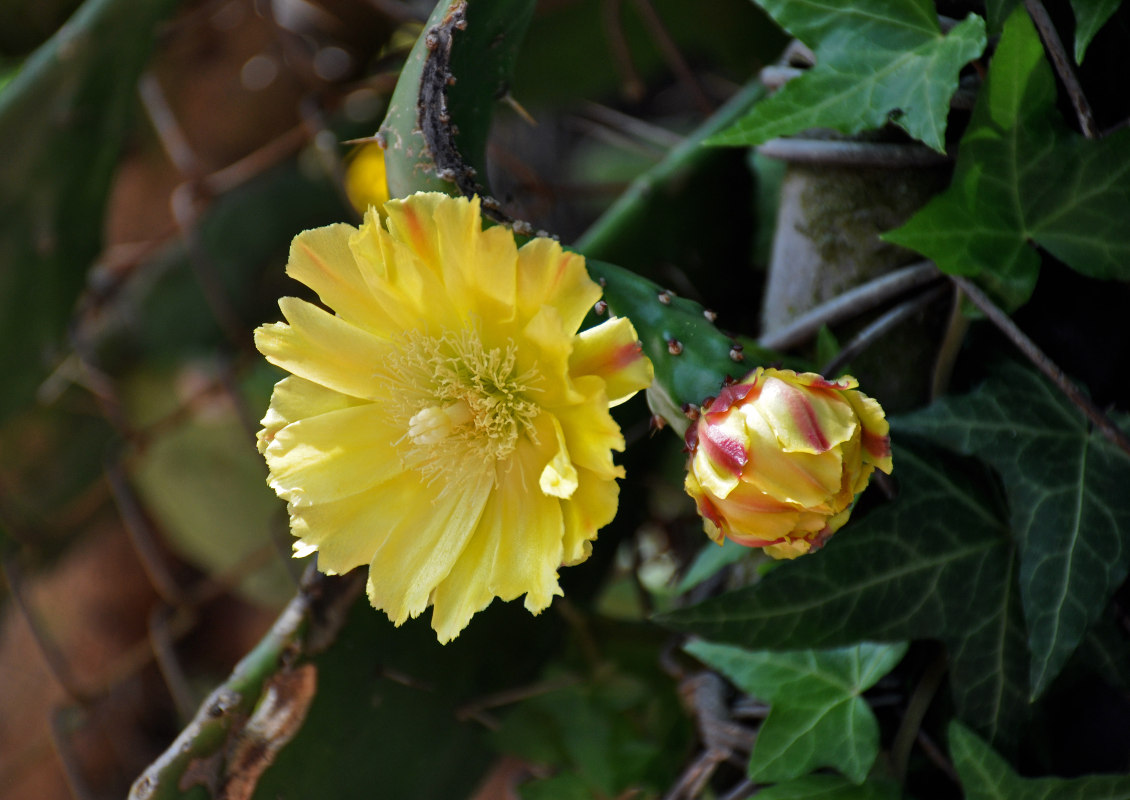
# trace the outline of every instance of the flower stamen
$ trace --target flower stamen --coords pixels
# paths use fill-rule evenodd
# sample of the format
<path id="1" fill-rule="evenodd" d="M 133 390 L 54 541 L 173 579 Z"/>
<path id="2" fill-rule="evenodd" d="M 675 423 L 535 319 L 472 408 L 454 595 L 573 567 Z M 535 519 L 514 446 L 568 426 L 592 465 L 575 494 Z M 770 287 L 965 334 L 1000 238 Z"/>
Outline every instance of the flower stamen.
<path id="1" fill-rule="evenodd" d="M 419 470 L 432 481 L 441 476 L 449 487 L 459 485 L 488 469 L 493 473 L 495 465 L 512 454 L 523 437 L 537 441 L 533 423 L 542 410 L 528 395 L 537 392 L 541 377 L 535 367 L 518 373 L 516 345 L 509 341 L 505 347 L 486 347 L 477 325 L 432 337 L 413 331 L 391 367 L 390 415 L 403 421 L 408 447 L 401 450 L 405 466 Z"/>

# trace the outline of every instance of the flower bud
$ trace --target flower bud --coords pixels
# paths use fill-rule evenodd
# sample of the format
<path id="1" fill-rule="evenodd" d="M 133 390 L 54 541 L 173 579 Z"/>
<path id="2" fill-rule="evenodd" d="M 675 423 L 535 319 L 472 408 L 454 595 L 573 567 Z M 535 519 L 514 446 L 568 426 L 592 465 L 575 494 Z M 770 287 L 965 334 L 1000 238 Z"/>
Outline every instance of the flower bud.
<path id="1" fill-rule="evenodd" d="M 724 536 L 746 546 L 763 547 L 771 557 L 791 559 L 818 548 L 848 520 L 855 495 L 865 488 L 875 468 L 889 474 L 892 468 L 887 421 L 878 402 L 855 389 L 859 383 L 848 375 L 831 382 L 816 374 L 759 367 L 742 381 L 723 388 L 685 433 L 690 459 L 685 489 L 695 500 L 707 534 L 720 544 Z"/>

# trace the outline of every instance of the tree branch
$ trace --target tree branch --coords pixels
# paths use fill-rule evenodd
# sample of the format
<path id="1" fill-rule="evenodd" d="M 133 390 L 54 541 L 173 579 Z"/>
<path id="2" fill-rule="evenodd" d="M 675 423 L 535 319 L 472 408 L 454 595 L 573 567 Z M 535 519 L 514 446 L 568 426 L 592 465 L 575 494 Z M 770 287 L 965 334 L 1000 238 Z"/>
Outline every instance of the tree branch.
<path id="1" fill-rule="evenodd" d="M 1059 76 L 1064 84 L 1075 110 L 1083 134 L 1090 140 L 1099 137 L 1092 110 L 1083 92 L 1061 40 L 1047 11 L 1040 0 L 1025 0 L 1025 5 L 1029 15 L 1037 28 Z"/>
<path id="2" fill-rule="evenodd" d="M 951 279 L 977 308 L 1052 382 L 1109 440 L 1130 456 L 1130 440 L 1068 377 L 1013 321 L 1010 317 L 969 279 L 950 275 Z"/>

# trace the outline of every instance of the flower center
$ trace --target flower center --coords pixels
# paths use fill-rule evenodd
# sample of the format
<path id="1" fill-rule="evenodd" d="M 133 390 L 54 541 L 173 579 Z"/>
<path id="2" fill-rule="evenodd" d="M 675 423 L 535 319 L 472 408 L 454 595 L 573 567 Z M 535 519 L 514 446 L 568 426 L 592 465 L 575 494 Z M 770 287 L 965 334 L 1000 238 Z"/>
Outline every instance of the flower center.
<path id="1" fill-rule="evenodd" d="M 509 457 L 524 435 L 536 441 L 533 423 L 541 408 L 529 397 L 542 377 L 534 367 L 519 374 L 516 364 L 518 347 L 512 342 L 503 347 L 486 348 L 478 328 L 469 328 L 457 333 L 449 332 L 437 337 L 411 333 L 391 363 L 390 411 L 406 431 L 402 453 L 406 466 L 419 469 L 431 479 L 443 476 L 450 487 Z"/>

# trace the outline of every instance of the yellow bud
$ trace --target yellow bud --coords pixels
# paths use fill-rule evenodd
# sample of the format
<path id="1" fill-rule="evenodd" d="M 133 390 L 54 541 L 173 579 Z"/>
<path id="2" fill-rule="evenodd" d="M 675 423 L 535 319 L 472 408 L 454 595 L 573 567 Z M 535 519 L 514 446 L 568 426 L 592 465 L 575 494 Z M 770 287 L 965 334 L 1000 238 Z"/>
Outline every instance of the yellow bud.
<path id="1" fill-rule="evenodd" d="M 742 381 L 725 387 L 717 398 L 705 404 L 697 422 L 687 429 L 686 440 L 690 454 L 685 489 L 695 500 L 709 536 L 719 542 L 724 536 L 744 545 L 762 547 L 773 558 L 794 558 L 818 548 L 848 520 L 855 495 L 864 489 L 875 468 L 889 474 L 892 468 L 887 421 L 878 403 L 857 390 L 857 381 L 847 375 L 833 382 L 813 373 L 758 368 Z"/>

